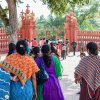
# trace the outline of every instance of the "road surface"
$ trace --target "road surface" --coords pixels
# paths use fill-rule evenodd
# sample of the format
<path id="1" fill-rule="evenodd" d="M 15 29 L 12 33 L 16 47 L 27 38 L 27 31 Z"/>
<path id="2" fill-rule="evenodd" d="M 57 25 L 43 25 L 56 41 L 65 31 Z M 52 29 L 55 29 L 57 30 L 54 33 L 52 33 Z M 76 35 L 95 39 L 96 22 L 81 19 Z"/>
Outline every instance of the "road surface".
<path id="1" fill-rule="evenodd" d="M 63 92 L 65 99 L 66 100 L 79 100 L 79 95 L 76 93 L 78 93 L 80 89 L 79 84 L 77 86 L 74 82 L 74 70 L 77 65 L 78 64 L 80 60 L 79 53 L 76 54 L 76 56 L 72 56 L 72 52 L 69 56 L 69 57 L 66 58 L 66 60 L 62 61 L 61 62 L 63 66 L 63 71 L 64 69 L 63 73 L 63 77 L 61 81 L 60 81 Z"/>

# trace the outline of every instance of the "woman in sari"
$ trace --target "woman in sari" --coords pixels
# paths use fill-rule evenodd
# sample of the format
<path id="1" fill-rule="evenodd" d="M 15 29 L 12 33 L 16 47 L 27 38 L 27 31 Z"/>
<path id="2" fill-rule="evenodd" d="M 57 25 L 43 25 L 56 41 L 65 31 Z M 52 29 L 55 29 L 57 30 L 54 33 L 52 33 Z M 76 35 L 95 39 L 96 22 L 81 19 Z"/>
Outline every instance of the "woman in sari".
<path id="1" fill-rule="evenodd" d="M 16 53 L 13 54 L 8 56 L 4 61 L 0 63 L 0 69 L 2 69 L 2 71 L 0 72 L 5 73 L 0 76 L 3 76 L 6 72 L 7 74 L 7 80 L 5 83 L 5 77 L 2 77 L 4 81 L 2 81 L 0 85 L 4 86 L 2 87 L 0 87 L 1 91 L 0 90 L 0 95 L 3 94 L 1 98 L 1 95 L 0 98 L 8 100 L 10 99 L 11 100 L 33 100 L 33 95 L 35 98 L 37 94 L 36 87 L 36 80 L 35 73 L 39 70 L 36 64 L 32 58 L 30 58 L 27 54 L 26 56 L 27 47 L 27 43 L 23 40 L 21 40 L 17 42 L 16 47 Z M 12 76 L 13 78 L 10 81 L 10 79 Z M 9 85 L 4 85 L 7 84 Z M 10 73 L 12 74 L 9 74 Z"/>
<path id="2" fill-rule="evenodd" d="M 35 59 L 36 62 L 39 67 L 42 60 L 42 64 L 45 69 L 46 72 L 48 73 L 49 77 L 43 84 L 40 84 L 36 87 L 38 87 L 37 92 L 38 96 L 37 94 L 37 100 L 64 100 L 64 98 L 59 82 L 58 78 L 62 76 L 61 65 L 61 64 L 57 57 L 52 55 L 51 56 L 50 46 L 48 45 L 43 45 L 41 51 L 43 55 L 41 56 L 43 57 L 39 57 Z"/>
<path id="3" fill-rule="evenodd" d="M 90 56 L 87 56 L 83 58 L 82 59 L 76 68 L 75 73 L 75 81 L 76 83 L 81 81 L 82 83 L 81 85 L 80 98 L 79 100 L 100 100 L 100 57 L 98 55 L 98 51 L 97 44 L 93 42 L 91 42 L 87 44 L 87 51 L 89 55 Z"/>

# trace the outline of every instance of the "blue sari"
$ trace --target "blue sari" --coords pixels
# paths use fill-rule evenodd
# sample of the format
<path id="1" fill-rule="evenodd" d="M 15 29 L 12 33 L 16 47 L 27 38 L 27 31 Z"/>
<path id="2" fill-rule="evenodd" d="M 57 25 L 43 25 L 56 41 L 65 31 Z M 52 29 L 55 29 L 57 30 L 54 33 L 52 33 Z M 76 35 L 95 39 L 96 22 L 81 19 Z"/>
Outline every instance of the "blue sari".
<path id="1" fill-rule="evenodd" d="M 0 100 L 32 100 L 33 96 L 33 92 L 34 94 L 33 89 L 33 85 L 31 79 L 26 82 L 24 86 L 24 88 L 22 85 L 20 81 L 16 82 L 10 80 L 10 76 L 11 77 L 9 72 L 8 72 L 5 70 L 1 68 L 0 69 Z"/>
<path id="2" fill-rule="evenodd" d="M 10 73 L 1 68 L 0 69 L 0 100 L 10 100 Z"/>
<path id="3" fill-rule="evenodd" d="M 23 87 L 20 81 L 17 82 L 11 81 L 10 92 L 11 96 L 10 94 L 11 99 L 9 100 L 32 100 L 33 96 L 33 85 L 31 79 L 27 81 Z"/>
<path id="4" fill-rule="evenodd" d="M 39 69 L 37 65 L 36 64 L 33 59 L 26 55 L 24 56 L 22 56 L 17 53 L 13 54 L 7 57 L 4 61 L 0 62 L 0 100 L 32 100 L 33 98 L 34 93 L 33 91 L 33 89 L 34 91 L 32 82 L 31 77 L 33 73 L 34 73 L 34 74 L 39 71 Z M 11 76 L 17 76 L 19 80 L 19 81 L 16 82 L 11 80 L 10 79 Z M 25 67 L 23 67 L 23 64 L 25 64 Z M 20 59 L 24 59 L 22 60 Z M 25 59 L 25 62 L 24 60 Z"/>

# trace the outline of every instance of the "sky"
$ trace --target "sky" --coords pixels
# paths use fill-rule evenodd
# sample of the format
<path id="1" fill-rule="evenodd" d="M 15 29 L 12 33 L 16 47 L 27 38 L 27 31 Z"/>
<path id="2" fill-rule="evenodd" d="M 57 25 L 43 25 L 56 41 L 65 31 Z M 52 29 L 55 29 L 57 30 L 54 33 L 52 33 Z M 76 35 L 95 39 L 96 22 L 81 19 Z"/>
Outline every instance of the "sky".
<path id="1" fill-rule="evenodd" d="M 21 4 L 18 4 L 17 10 L 18 12 L 18 16 L 22 10 L 25 11 L 27 4 L 30 6 L 30 10 L 34 12 L 36 17 L 40 17 L 38 16 L 44 15 L 44 17 L 46 17 L 50 14 L 50 10 L 47 8 L 47 5 L 43 5 L 41 1 L 39 0 L 35 0 L 36 2 L 35 4 L 34 0 L 21 0 L 25 2 Z M 3 6 L 1 7 L 5 7 L 7 5 L 5 0 L 0 0 L 0 4 Z M 1 1 L 2 1 L 3 2 L 1 2 Z"/>

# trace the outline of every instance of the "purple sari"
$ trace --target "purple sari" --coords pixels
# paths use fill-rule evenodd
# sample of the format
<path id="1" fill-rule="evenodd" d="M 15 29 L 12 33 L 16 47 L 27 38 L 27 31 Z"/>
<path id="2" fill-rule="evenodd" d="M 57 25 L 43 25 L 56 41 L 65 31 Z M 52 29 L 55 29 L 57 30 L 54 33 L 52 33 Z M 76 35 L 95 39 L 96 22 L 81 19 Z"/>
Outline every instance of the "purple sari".
<path id="1" fill-rule="evenodd" d="M 59 81 L 56 75 L 54 68 L 54 62 L 52 58 L 52 55 L 51 58 L 52 59 L 50 67 L 47 67 L 44 62 L 43 60 L 43 62 L 45 69 L 49 75 L 49 79 L 43 84 L 42 94 L 43 100 L 64 100 L 64 97 L 60 86 Z M 40 58 L 38 58 L 37 57 L 36 62 L 39 67 L 40 63 L 39 65 L 40 61 Z"/>

